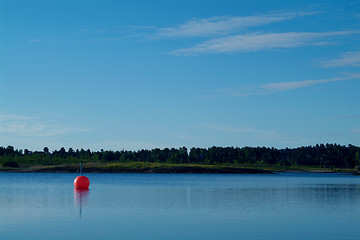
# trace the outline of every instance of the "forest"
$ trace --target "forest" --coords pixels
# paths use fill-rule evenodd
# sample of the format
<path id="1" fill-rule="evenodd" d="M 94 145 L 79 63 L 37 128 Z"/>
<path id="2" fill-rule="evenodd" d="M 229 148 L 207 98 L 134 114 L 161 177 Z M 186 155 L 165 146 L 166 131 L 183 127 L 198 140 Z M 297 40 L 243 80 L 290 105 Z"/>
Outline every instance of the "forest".
<path id="1" fill-rule="evenodd" d="M 195 148 L 187 149 L 186 147 L 161 149 L 157 148 L 149 150 L 144 149 L 136 151 L 111 151 L 107 150 L 95 151 L 69 148 L 67 151 L 63 146 L 60 150 L 55 150 L 50 152 L 48 147 L 44 147 L 43 151 L 35 151 L 16 149 L 12 146 L 0 147 L 0 164 L 4 167 L 17 167 L 21 166 L 25 167 L 35 165 L 44 165 L 77 164 L 80 162 L 89 163 L 130 163 L 134 162 L 155 163 L 184 164 L 217 165 L 255 165 L 259 166 L 263 165 L 294 166 L 314 166 L 322 168 L 345 168 L 352 169 L 360 166 L 360 147 L 352 145 L 344 146 L 336 144 L 318 144 L 315 146 L 307 146 L 290 149 L 289 148 L 281 149 L 262 147 L 218 147 L 214 146 L 209 148 Z"/>

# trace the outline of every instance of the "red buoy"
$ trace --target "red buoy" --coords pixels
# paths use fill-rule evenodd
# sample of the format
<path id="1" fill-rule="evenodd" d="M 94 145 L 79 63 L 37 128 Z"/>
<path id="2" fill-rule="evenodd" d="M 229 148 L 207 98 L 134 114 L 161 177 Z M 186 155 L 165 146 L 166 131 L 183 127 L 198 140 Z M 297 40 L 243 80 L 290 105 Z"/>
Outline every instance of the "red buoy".
<path id="1" fill-rule="evenodd" d="M 76 189 L 88 189 L 90 184 L 90 183 L 89 179 L 85 176 L 80 176 L 76 177 L 74 181 L 74 185 Z"/>
<path id="2" fill-rule="evenodd" d="M 74 181 L 74 183 L 75 189 L 88 190 L 90 183 L 89 179 L 85 176 L 82 175 L 82 162 L 80 162 L 80 176 L 76 177 Z"/>

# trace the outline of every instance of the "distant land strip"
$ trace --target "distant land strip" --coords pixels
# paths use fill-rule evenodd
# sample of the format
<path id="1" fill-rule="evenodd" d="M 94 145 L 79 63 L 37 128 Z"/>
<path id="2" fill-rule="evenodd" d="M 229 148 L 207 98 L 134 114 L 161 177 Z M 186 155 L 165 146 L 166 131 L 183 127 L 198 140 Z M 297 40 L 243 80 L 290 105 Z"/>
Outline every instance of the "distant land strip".
<path id="1" fill-rule="evenodd" d="M 12 146 L 0 147 L 0 171 L 37 172 L 77 172 L 80 162 L 84 163 L 84 170 L 88 172 L 119 172 L 142 173 L 255 173 L 266 174 L 281 171 L 315 171 L 320 172 L 347 171 L 357 172 L 360 168 L 360 148 L 350 144 L 346 146 L 335 144 L 318 144 L 314 146 L 307 146 L 290 149 L 280 149 L 264 147 L 226 147 L 194 148 L 188 149 L 184 147 L 146 150 L 130 151 L 125 150 L 117 151 L 102 150 L 96 151 L 69 148 L 68 151 L 64 148 L 50 152 L 48 147 L 44 147 L 43 151 L 35 151 L 16 149 Z"/>
<path id="2" fill-rule="evenodd" d="M 83 172 L 90 173 L 204 173 L 204 174 L 208 173 L 231 174 L 272 174 L 272 171 L 263 169 L 249 168 L 230 166 L 203 165 L 181 164 L 168 164 L 146 163 L 127 163 L 123 164 L 86 164 L 83 168 Z M 5 172 L 30 172 L 37 173 L 35 172 L 44 173 L 79 173 L 79 165 L 72 164 L 74 165 L 65 165 L 43 166 L 36 166 L 21 168 L 4 168 L 0 169 L 0 171 Z"/>

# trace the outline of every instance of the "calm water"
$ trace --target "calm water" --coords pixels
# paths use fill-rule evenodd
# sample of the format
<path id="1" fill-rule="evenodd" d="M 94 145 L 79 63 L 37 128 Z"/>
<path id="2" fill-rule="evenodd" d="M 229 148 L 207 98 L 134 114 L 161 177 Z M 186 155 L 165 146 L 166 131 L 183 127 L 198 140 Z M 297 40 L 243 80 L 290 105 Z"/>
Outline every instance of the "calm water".
<path id="1" fill-rule="evenodd" d="M 277 175 L 217 175 L 195 174 L 86 174 L 91 182 L 89 191 L 82 192 L 74 191 L 73 181 L 77 174 L 15 173 L 0 173 L 0 239 L 143 239 L 268 239 L 327 239 L 359 239 L 360 215 L 360 177 L 332 174 L 313 174 L 285 173 Z"/>

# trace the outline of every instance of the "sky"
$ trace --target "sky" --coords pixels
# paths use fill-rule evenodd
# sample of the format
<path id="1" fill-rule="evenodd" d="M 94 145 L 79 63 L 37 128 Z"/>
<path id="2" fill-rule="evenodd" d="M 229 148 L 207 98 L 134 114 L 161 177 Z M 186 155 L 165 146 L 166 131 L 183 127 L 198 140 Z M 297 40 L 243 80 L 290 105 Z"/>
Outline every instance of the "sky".
<path id="1" fill-rule="evenodd" d="M 134 150 L 160 148 L 198 147 L 205 148 L 213 146 L 292 148 L 327 143 L 360 145 L 360 1 L 320 1 L 257 0 L 230 1 L 224 0 L 126 0 L 122 1 L 98 0 L 0 0 L 0 146 L 12 146 L 16 149 L 42 150 L 46 146 L 52 151 L 64 148 L 100 150 Z"/>

